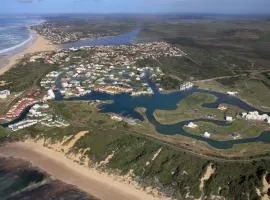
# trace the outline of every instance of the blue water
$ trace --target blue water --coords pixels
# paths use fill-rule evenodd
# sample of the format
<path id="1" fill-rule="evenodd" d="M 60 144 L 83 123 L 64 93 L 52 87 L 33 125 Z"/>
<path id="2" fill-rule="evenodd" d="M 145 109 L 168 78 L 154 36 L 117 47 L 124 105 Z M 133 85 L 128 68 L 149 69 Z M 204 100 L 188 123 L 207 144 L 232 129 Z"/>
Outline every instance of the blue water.
<path id="1" fill-rule="evenodd" d="M 227 95 L 222 93 L 195 88 L 182 92 L 178 91 L 164 94 L 163 93 L 159 93 L 155 85 L 149 78 L 149 74 L 146 72 L 146 80 L 154 92 L 154 95 L 150 96 L 141 96 L 133 97 L 128 94 L 111 95 L 109 94 L 94 92 L 85 96 L 66 99 L 67 101 L 82 100 L 110 100 L 114 103 L 99 105 L 100 112 L 107 113 L 115 113 L 123 116 L 130 117 L 143 121 L 144 117 L 134 109 L 141 107 L 145 108 L 146 110 L 145 114 L 147 119 L 155 128 L 160 134 L 169 135 L 180 135 L 202 141 L 217 149 L 230 149 L 236 144 L 240 144 L 256 142 L 270 143 L 270 131 L 266 131 L 262 133 L 257 137 L 251 138 L 221 141 L 215 140 L 187 132 L 183 128 L 184 125 L 190 122 L 206 121 L 214 123 L 221 126 L 229 126 L 225 121 L 221 121 L 209 119 L 200 119 L 184 121 L 173 124 L 160 124 L 155 118 L 153 114 L 156 109 L 163 110 L 174 110 L 177 108 L 177 104 L 186 97 L 196 92 L 211 94 L 218 98 L 215 102 L 201 105 L 204 107 L 215 108 L 220 104 L 224 103 L 237 106 L 247 111 L 251 111 L 258 110 L 261 114 L 266 112 L 260 111 L 239 99 L 239 98 Z M 92 41 L 82 41 L 69 44 L 65 47 L 95 46 L 98 45 L 111 45 L 130 44 L 139 32 L 141 29 L 137 29 L 129 33 L 118 36 L 99 39 Z M 5 127 L 24 119 L 29 109 L 29 107 L 18 119 L 3 125 Z M 59 91 L 56 91 L 56 101 L 62 101 L 63 99 Z"/>
<path id="2" fill-rule="evenodd" d="M 83 40 L 75 42 L 68 43 L 63 45 L 64 48 L 73 48 L 71 47 L 78 48 L 84 46 L 93 46 L 112 45 L 126 45 L 130 44 L 135 40 L 141 29 L 139 28 L 136 29 L 128 33 L 116 36 L 106 37 L 101 38 L 93 40 Z"/>
<path id="3" fill-rule="evenodd" d="M 36 19 L 21 19 L 17 18 L 9 19 L 6 18 L 2 19 L 0 17 L 0 55 L 6 55 L 15 50 L 23 46 L 32 40 L 32 36 L 30 32 L 27 27 L 34 24 L 40 23 L 40 20 Z"/>
<path id="4" fill-rule="evenodd" d="M 8 126 L 19 122 L 23 120 L 27 117 L 27 113 L 28 114 L 30 109 L 31 109 L 33 105 L 31 106 L 29 106 L 26 108 L 24 110 L 21 114 L 20 116 L 13 120 L 9 122 L 2 124 L 1 124 L 4 128 L 8 128 Z"/>
<path id="5" fill-rule="evenodd" d="M 208 104 L 204 104 L 203 107 L 211 107 L 216 108 L 216 104 L 217 105 L 224 103 L 237 106 L 247 111 L 253 111 L 257 109 L 240 100 L 239 98 L 233 97 L 222 93 L 199 89 L 195 88 L 184 92 L 177 91 L 166 94 L 156 93 L 152 96 L 143 96 L 133 97 L 127 94 L 112 95 L 96 92 L 90 94 L 82 97 L 74 97 L 66 100 L 68 101 L 81 100 L 110 100 L 114 102 L 110 104 L 103 104 L 99 106 L 100 111 L 104 113 L 113 113 L 120 114 L 123 116 L 135 118 L 143 121 L 144 119 L 142 115 L 135 110 L 136 108 L 141 107 L 145 108 L 146 110 L 145 114 L 148 121 L 155 127 L 156 131 L 162 134 L 167 135 L 176 135 L 178 134 L 208 143 L 211 146 L 218 149 L 227 149 L 232 148 L 234 144 L 239 144 L 255 142 L 259 142 L 270 143 L 270 131 L 263 132 L 260 136 L 252 138 L 221 141 L 215 140 L 187 132 L 183 128 L 184 125 L 190 122 L 206 121 L 211 122 L 220 126 L 228 126 L 229 124 L 225 121 L 221 121 L 210 119 L 200 119 L 184 121 L 177 123 L 168 125 L 159 123 L 155 118 L 153 114 L 156 109 L 165 110 L 174 110 L 177 108 L 177 104 L 186 97 L 196 92 L 211 94 L 217 97 L 217 99 L 214 103 Z M 64 100 L 58 92 L 57 98 L 56 100 L 60 101 Z M 265 112 L 260 111 L 258 112 L 263 113 L 270 114 Z"/>

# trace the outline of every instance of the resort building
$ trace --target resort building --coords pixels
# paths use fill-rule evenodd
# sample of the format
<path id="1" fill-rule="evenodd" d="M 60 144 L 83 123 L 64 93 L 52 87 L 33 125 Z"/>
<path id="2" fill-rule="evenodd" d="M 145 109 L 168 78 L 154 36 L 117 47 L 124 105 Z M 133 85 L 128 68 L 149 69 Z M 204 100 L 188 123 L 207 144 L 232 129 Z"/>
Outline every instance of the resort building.
<path id="1" fill-rule="evenodd" d="M 264 114 L 260 115 L 258 111 L 252 111 L 254 112 L 245 113 L 247 112 L 242 113 L 242 118 L 247 120 L 254 121 L 263 121 L 269 124 L 270 124 L 269 121 L 270 123 L 270 116 L 266 114 Z"/>
<path id="2" fill-rule="evenodd" d="M 239 93 L 236 91 L 228 91 L 227 94 L 231 96 L 235 96 Z"/>
<path id="3" fill-rule="evenodd" d="M 181 90 L 179 91 L 184 91 L 190 89 L 194 86 L 194 84 L 190 82 L 186 82 L 186 83 L 181 84 L 179 89 Z"/>

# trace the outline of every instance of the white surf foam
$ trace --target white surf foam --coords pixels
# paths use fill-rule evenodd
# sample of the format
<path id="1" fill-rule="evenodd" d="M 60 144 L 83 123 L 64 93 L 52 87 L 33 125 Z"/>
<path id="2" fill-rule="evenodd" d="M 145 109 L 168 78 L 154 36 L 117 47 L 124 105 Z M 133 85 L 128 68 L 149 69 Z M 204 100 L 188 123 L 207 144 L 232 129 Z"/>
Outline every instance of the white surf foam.
<path id="1" fill-rule="evenodd" d="M 24 41 L 19 44 L 2 50 L 0 50 L 0 55 L 6 53 L 10 52 L 11 51 L 15 50 L 25 45 L 31 41 L 32 41 L 33 37 L 32 33 L 30 33 L 28 39 Z"/>

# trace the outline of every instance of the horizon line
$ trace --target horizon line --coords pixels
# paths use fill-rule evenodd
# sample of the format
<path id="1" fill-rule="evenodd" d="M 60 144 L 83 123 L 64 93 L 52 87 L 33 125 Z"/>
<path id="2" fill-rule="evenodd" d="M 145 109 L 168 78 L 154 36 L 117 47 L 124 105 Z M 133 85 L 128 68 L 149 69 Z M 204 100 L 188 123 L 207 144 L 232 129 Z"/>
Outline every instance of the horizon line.
<path id="1" fill-rule="evenodd" d="M 11 12 L 7 13 L 1 13 L 0 16 L 9 15 L 15 15 L 13 14 L 20 15 L 73 15 L 71 14 L 76 15 L 80 14 L 83 15 L 148 15 L 152 16 L 159 15 L 208 15 L 215 16 L 215 15 L 226 16 L 270 16 L 270 13 L 225 13 L 203 12 L 49 12 L 41 13 L 43 12 L 38 13 L 32 12 Z"/>

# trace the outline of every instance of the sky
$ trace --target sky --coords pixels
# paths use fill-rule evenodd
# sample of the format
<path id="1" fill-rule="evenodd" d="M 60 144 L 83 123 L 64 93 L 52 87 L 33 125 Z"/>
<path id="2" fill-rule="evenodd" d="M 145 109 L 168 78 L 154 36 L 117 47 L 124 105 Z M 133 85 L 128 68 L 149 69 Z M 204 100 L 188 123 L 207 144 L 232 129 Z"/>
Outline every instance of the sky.
<path id="1" fill-rule="evenodd" d="M 25 13 L 33 13 L 37 14 L 42 13 L 205 13 L 228 14 L 270 14 L 270 0 L 1 0 L 0 10 L 0 14 Z"/>

